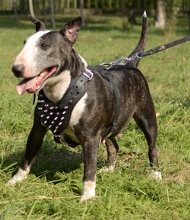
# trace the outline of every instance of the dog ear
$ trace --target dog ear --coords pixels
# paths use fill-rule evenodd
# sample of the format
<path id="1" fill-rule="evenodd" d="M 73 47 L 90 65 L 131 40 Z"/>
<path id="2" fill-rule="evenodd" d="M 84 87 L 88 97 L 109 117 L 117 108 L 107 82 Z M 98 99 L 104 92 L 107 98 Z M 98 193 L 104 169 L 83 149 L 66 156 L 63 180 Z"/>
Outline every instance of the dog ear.
<path id="1" fill-rule="evenodd" d="M 46 30 L 45 25 L 40 21 L 34 17 L 33 17 L 30 15 L 28 15 L 28 16 L 32 22 L 36 25 L 36 32 L 37 32 L 41 30 L 42 31 Z"/>
<path id="2" fill-rule="evenodd" d="M 81 17 L 77 17 L 77 18 L 73 20 L 65 25 L 63 27 L 60 31 L 60 32 L 65 38 L 69 40 L 69 43 L 70 41 L 72 45 L 73 44 L 75 43 L 78 36 L 78 32 L 80 28 L 82 23 L 82 19 Z"/>

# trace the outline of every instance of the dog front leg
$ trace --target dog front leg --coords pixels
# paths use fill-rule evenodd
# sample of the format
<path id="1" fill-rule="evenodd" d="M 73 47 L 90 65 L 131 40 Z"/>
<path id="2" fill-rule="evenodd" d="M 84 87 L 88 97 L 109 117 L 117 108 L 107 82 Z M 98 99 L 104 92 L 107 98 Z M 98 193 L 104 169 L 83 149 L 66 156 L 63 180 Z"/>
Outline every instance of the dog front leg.
<path id="1" fill-rule="evenodd" d="M 27 178 L 27 176 L 30 171 L 30 169 L 32 161 L 38 152 L 42 144 L 43 140 L 44 137 L 47 131 L 46 127 L 42 126 L 40 120 L 35 120 L 34 124 L 29 135 L 26 146 L 25 155 L 23 160 L 19 168 L 17 173 L 12 177 L 12 179 L 8 181 L 8 185 L 15 185 L 16 183 L 17 182 Z"/>
<path id="2" fill-rule="evenodd" d="M 83 185 L 83 189 L 81 198 L 81 202 L 92 198 L 95 197 L 96 179 L 96 171 L 97 159 L 97 155 L 99 143 L 99 138 L 97 138 L 97 140 L 86 141 L 84 145 L 83 145 L 84 163 L 84 170 Z"/>

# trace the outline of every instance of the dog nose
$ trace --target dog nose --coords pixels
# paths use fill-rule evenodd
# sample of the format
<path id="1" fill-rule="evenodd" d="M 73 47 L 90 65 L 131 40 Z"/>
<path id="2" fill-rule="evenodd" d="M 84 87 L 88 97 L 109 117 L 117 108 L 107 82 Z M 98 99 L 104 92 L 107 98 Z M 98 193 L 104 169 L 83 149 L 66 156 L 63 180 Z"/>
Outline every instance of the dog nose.
<path id="1" fill-rule="evenodd" d="M 12 70 L 12 71 L 16 77 L 22 77 L 24 72 L 24 66 L 22 65 L 14 65 L 13 63 Z"/>

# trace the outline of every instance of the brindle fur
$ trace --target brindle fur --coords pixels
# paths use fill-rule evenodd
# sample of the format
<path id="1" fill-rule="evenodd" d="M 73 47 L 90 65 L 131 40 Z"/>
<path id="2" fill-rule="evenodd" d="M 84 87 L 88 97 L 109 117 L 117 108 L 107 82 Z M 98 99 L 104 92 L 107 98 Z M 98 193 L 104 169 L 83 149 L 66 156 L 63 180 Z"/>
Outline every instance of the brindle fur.
<path id="1" fill-rule="evenodd" d="M 93 79 L 88 82 L 87 89 L 87 97 L 85 101 L 86 105 L 78 123 L 72 126 L 68 125 L 75 137 L 73 141 L 69 132 L 63 132 L 66 141 L 70 139 L 72 143 L 79 144 L 83 147 L 84 163 L 84 173 L 83 182 L 95 182 L 98 147 L 101 141 L 105 140 L 108 156 L 108 168 L 112 169 L 115 165 L 117 153 L 119 149 L 116 138 L 126 127 L 133 117 L 144 134 L 148 145 L 148 154 L 151 167 L 156 171 L 158 168 L 158 151 L 156 147 L 157 127 L 156 116 L 153 102 L 146 79 L 137 67 L 139 59 L 135 59 L 120 67 L 109 70 L 109 74 L 112 74 L 114 82 L 118 90 L 120 98 L 120 107 L 118 121 L 118 129 L 105 137 L 102 135 L 109 127 L 113 120 L 117 106 L 113 89 L 108 81 L 95 71 Z M 72 46 L 75 40 L 69 42 L 67 35 L 67 28 L 72 27 L 73 21 L 65 25 L 61 32 L 50 32 L 42 36 L 40 40 L 56 48 L 50 52 L 42 51 L 40 55 L 41 59 L 40 62 L 44 62 L 44 68 L 47 62 L 55 62 L 56 59 L 59 64 L 59 69 L 54 78 L 65 70 L 70 70 L 71 79 L 77 78 L 81 75 L 84 68 L 84 64 L 81 59 Z M 33 126 L 29 135 L 26 147 L 25 155 L 20 167 L 24 172 L 28 169 L 43 143 L 43 139 L 48 129 L 41 123 L 40 118 L 35 109 Z M 135 50 L 129 55 L 131 56 L 138 52 L 142 52 L 145 46 L 147 35 L 147 19 L 144 15 L 142 32 L 140 40 Z M 22 71 L 17 71 L 20 67 L 13 66 L 13 71 L 16 77 L 23 77 Z M 94 193 L 88 195 L 83 193 L 82 200 L 88 199 L 94 196 Z M 78 26 L 80 26 L 80 18 L 74 22 L 78 22 Z M 40 23 L 38 22 L 37 32 L 40 28 Z"/>

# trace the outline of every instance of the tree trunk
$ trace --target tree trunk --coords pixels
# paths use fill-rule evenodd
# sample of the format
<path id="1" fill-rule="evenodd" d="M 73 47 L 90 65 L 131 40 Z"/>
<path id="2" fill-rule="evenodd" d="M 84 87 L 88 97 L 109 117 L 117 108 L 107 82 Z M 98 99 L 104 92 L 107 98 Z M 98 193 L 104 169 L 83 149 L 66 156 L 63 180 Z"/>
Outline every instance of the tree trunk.
<path id="1" fill-rule="evenodd" d="M 33 0 L 29 0 L 29 7 L 30 15 L 34 17 L 35 17 L 33 7 Z"/>
<path id="2" fill-rule="evenodd" d="M 42 1 L 43 7 L 44 22 L 46 25 L 47 22 L 47 16 L 46 5 L 46 1 L 44 0 Z"/>
<path id="3" fill-rule="evenodd" d="M 18 25 L 18 20 L 17 7 L 17 0 L 13 0 L 13 4 L 14 16 L 14 20 L 16 25 Z"/>
<path id="4" fill-rule="evenodd" d="M 166 20 L 165 8 L 164 4 L 164 0 L 157 0 L 156 11 L 156 16 L 155 27 L 162 28 L 164 29 L 165 28 Z"/>
<path id="5" fill-rule="evenodd" d="M 127 8 L 126 8 L 124 0 L 120 0 L 120 8 L 122 20 L 122 28 L 124 31 L 129 29 L 129 25 L 128 18 L 129 14 Z"/>
<path id="6" fill-rule="evenodd" d="M 82 19 L 82 26 L 85 26 L 85 22 L 83 8 L 83 0 L 80 0 L 80 11 Z"/>
<path id="7" fill-rule="evenodd" d="M 55 28 L 56 25 L 55 24 L 54 11 L 54 0 L 50 0 L 51 16 L 52 26 L 52 28 Z"/>

